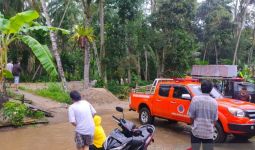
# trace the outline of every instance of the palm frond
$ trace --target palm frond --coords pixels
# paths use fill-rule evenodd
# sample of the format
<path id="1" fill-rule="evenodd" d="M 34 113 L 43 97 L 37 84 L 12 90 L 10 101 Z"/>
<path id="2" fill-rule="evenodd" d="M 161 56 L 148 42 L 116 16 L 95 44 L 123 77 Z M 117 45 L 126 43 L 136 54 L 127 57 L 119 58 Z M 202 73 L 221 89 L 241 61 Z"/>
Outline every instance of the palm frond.
<path id="1" fill-rule="evenodd" d="M 63 28 L 52 27 L 37 25 L 35 26 L 33 26 L 26 29 L 26 30 L 31 31 L 42 30 L 47 32 L 50 31 L 61 31 L 63 35 L 64 34 L 70 34 L 70 31 L 69 30 L 61 29 Z"/>
<path id="2" fill-rule="evenodd" d="M 88 41 L 92 43 L 95 39 L 94 31 L 93 27 L 88 27 L 84 28 L 83 26 L 75 26 L 74 31 L 75 29 L 75 33 L 73 37 L 73 38 L 77 40 L 81 37 L 85 37 L 89 40 Z"/>

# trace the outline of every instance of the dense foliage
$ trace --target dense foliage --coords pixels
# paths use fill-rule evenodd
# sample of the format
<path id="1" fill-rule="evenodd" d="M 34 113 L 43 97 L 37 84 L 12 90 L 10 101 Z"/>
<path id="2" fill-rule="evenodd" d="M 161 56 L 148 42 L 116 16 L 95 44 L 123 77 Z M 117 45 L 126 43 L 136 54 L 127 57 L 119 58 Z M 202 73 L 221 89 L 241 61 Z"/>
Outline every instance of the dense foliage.
<path id="1" fill-rule="evenodd" d="M 254 1 L 240 0 L 206 0 L 199 3 L 195 0 L 100 0 L 96 1 L 86 0 L 46 0 L 49 13 L 53 26 L 60 27 L 72 31 L 73 35 L 78 32 L 74 27 L 80 25 L 88 29 L 94 35 L 91 36 L 89 57 L 84 57 L 84 51 L 81 47 L 80 43 L 72 39 L 70 35 L 65 35 L 59 32 L 57 35 L 57 41 L 63 66 L 67 80 L 82 80 L 84 72 L 84 58 L 90 58 L 90 80 L 98 80 L 97 87 L 107 86 L 113 92 L 122 81 L 129 86 L 133 86 L 143 80 L 150 81 L 157 77 L 172 77 L 183 76 L 189 73 L 190 69 L 193 64 L 235 64 L 241 67 L 247 64 L 248 68 L 254 66 L 255 30 L 255 13 Z M 16 42 L 9 45 L 8 59 L 22 59 L 21 65 L 23 69 L 22 78 L 23 81 L 49 81 L 50 79 L 39 63 L 38 59 L 34 57 L 27 46 L 20 42 Z M 27 1 L 16 0 L 11 4 L 7 1 L 0 1 L 1 13 L 8 18 L 21 11 L 31 9 L 40 10 L 41 5 L 39 1 Z M 49 34 L 42 30 L 37 30 L 30 34 L 44 45 L 50 45 Z M 100 4 L 104 5 L 103 9 L 104 25 L 100 23 L 99 18 L 102 17 Z M 45 24 L 45 19 L 42 17 L 36 20 L 41 24 Z M 102 44 L 100 36 L 103 35 L 104 39 Z M 105 68 L 106 75 L 102 76 L 104 70 Z M 104 31 L 100 30 L 103 25 Z M 102 51 L 102 46 L 106 51 Z"/>

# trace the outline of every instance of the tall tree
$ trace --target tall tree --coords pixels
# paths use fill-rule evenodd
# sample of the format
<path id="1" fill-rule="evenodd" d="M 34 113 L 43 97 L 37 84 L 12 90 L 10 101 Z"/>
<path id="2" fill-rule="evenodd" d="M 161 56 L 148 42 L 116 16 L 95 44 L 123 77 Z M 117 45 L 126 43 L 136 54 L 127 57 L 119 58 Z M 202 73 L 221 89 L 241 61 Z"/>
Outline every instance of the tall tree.
<path id="1" fill-rule="evenodd" d="M 65 76 L 64 75 L 64 71 L 62 65 L 62 64 L 58 50 L 57 41 L 56 36 L 54 32 L 50 31 L 50 37 L 52 45 L 52 49 L 57 65 L 58 70 L 61 80 L 63 87 L 65 91 L 68 91 L 68 89 Z M 49 18 L 48 11 L 45 0 L 40 0 L 42 5 L 43 11 L 46 21 L 46 23 L 48 27 L 52 27 L 51 23 L 51 19 Z"/>
<path id="2" fill-rule="evenodd" d="M 205 58 L 209 58 L 207 60 L 211 63 L 218 64 L 222 63 L 222 58 L 226 57 L 230 59 L 229 54 L 232 53 L 232 44 L 231 42 L 233 38 L 232 34 L 233 28 L 231 9 L 229 8 L 230 2 L 231 1 L 211 0 L 207 0 L 200 5 L 197 12 L 197 25 L 200 30 L 197 34 L 197 35 L 203 44 L 203 47 L 202 52 L 204 53 L 203 57 L 203 61 L 205 61 Z M 202 33 L 204 34 L 199 34 Z"/>
<path id="3" fill-rule="evenodd" d="M 162 60 L 161 65 L 161 74 L 164 74 L 166 76 L 179 76 L 185 72 L 192 64 L 194 59 L 192 59 L 193 55 L 192 55 L 197 49 L 197 44 L 194 37 L 193 24 L 195 8 L 195 0 L 186 0 L 182 1 L 176 0 L 171 0 L 164 3 L 160 7 L 158 12 L 154 14 L 154 18 L 152 20 L 152 24 L 155 29 L 163 35 L 163 39 L 160 43 L 164 46 L 159 50 L 161 50 L 160 59 Z M 186 53 L 185 56 L 181 54 Z"/>
<path id="4" fill-rule="evenodd" d="M 237 40 L 235 45 L 235 49 L 233 59 L 233 63 L 231 64 L 235 65 L 236 64 L 237 56 L 237 52 L 239 47 L 240 39 L 242 32 L 244 23 L 246 19 L 247 9 L 250 4 L 251 0 L 241 0 L 240 3 L 240 11 L 238 17 L 237 35 Z"/>
<path id="5" fill-rule="evenodd" d="M 104 26 L 104 10 L 105 0 L 100 0 L 99 3 L 99 13 L 100 29 L 100 51 L 101 69 L 102 77 L 104 78 L 104 82 L 107 83 L 106 64 L 104 63 L 102 63 L 105 58 L 105 47 L 104 43 L 105 45 L 104 34 L 105 31 Z"/>
<path id="6" fill-rule="evenodd" d="M 89 76 L 90 66 L 90 44 L 86 41 L 85 41 L 84 54 L 84 77 L 83 75 L 84 81 L 84 89 L 85 89 L 89 88 L 89 84 L 90 80 Z M 92 18 L 91 11 L 91 0 L 81 0 L 83 8 L 84 14 L 84 24 L 85 28 L 89 28 L 91 25 Z M 84 38 L 84 40 L 88 40 L 85 38 Z"/>

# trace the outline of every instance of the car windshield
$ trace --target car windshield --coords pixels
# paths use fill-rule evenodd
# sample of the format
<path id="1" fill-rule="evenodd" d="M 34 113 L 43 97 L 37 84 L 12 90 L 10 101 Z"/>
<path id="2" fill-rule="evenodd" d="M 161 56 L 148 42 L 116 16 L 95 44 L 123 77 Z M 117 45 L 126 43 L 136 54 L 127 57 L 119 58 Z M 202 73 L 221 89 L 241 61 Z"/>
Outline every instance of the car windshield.
<path id="1" fill-rule="evenodd" d="M 200 95 L 202 95 L 203 94 L 201 90 L 201 86 L 199 85 L 189 85 L 190 88 L 193 94 L 195 94 L 195 96 Z M 211 92 L 210 95 L 211 96 L 216 99 L 221 98 L 223 97 L 221 93 L 214 87 Z"/>

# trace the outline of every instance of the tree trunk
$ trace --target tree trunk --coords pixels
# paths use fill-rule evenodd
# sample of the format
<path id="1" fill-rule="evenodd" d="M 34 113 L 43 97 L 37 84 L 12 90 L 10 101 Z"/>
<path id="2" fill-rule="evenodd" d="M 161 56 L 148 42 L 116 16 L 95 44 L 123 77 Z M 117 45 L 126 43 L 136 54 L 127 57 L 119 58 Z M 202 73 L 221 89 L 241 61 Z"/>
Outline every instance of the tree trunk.
<path id="1" fill-rule="evenodd" d="M 89 77 L 90 61 L 90 45 L 88 41 L 87 40 L 84 51 L 85 52 L 84 55 L 84 89 L 88 89 L 89 87 Z"/>
<path id="2" fill-rule="evenodd" d="M 157 77 L 158 79 L 160 76 L 160 71 L 161 73 L 160 68 L 160 62 L 159 57 L 157 49 L 155 52 L 155 56 L 156 62 L 154 63 L 156 63 Z"/>
<path id="3" fill-rule="evenodd" d="M 217 45 L 215 43 L 214 47 L 215 51 L 215 57 L 216 65 L 218 65 L 218 54 Z"/>
<path id="4" fill-rule="evenodd" d="M 50 37 L 52 44 L 52 50 L 57 63 L 58 70 L 61 80 L 63 87 L 65 91 L 68 91 L 68 89 L 66 81 L 64 74 L 64 72 L 61 61 L 60 56 L 58 52 L 58 49 L 56 40 L 56 36 L 54 32 L 52 31 L 50 31 Z M 40 0 L 42 5 L 43 11 L 46 21 L 48 27 L 51 27 L 52 26 L 51 23 L 48 13 L 48 11 L 46 5 L 45 0 Z"/>
<path id="5" fill-rule="evenodd" d="M 161 65 L 161 75 L 159 76 L 163 77 L 163 74 L 165 70 L 164 64 L 165 58 L 165 48 L 163 48 L 162 54 L 162 58 L 161 62 L 162 60 Z"/>
<path id="6" fill-rule="evenodd" d="M 100 0 L 99 2 L 99 6 L 100 10 L 99 8 L 100 26 L 100 60 L 103 60 L 105 57 L 105 47 L 104 43 L 105 45 L 104 34 L 105 30 L 104 29 L 104 6 L 105 0 Z M 100 70 L 102 74 L 102 75 L 99 76 L 102 78 L 104 78 L 104 82 L 107 83 L 107 77 L 106 68 L 106 64 L 101 62 L 101 70 Z"/>
<path id="7" fill-rule="evenodd" d="M 141 69 L 140 56 L 138 54 L 137 60 L 138 64 L 137 65 L 137 73 L 140 80 L 141 78 Z"/>
<path id="8" fill-rule="evenodd" d="M 234 19 L 233 17 L 235 23 L 236 21 L 237 23 L 237 16 L 238 6 L 239 0 L 236 0 L 235 4 L 234 15 Z"/>
<path id="9" fill-rule="evenodd" d="M 235 65 L 237 60 L 237 52 L 239 47 L 240 39 L 242 33 L 242 29 L 244 22 L 246 18 L 247 10 L 248 5 L 249 5 L 251 0 L 244 0 L 243 5 L 245 6 L 241 6 L 241 10 L 242 9 L 240 13 L 241 13 L 240 18 L 241 16 L 237 32 L 237 40 L 236 44 L 233 58 L 233 63 L 231 64 Z"/>
<path id="10" fill-rule="evenodd" d="M 148 54 L 147 50 L 144 51 L 145 59 L 145 81 L 149 80 L 148 79 Z"/>
<path id="11" fill-rule="evenodd" d="M 156 10 L 156 1 L 155 0 L 151 0 L 151 13 L 154 13 Z"/>
<path id="12" fill-rule="evenodd" d="M 67 10 L 69 6 L 71 0 L 68 0 L 68 2 L 65 9 L 62 17 L 61 16 L 61 20 L 58 26 L 60 28 L 64 18 Z"/>
<path id="13" fill-rule="evenodd" d="M 130 60 L 130 51 L 128 47 L 126 47 L 127 59 L 128 63 L 127 61 L 128 65 L 128 69 L 127 67 L 128 71 L 128 82 L 130 85 L 131 81 L 131 73 Z"/>
<path id="14" fill-rule="evenodd" d="M 255 24 L 254 22 L 253 35 L 252 40 L 252 44 L 248 54 L 248 64 L 251 65 L 252 64 L 253 52 L 254 47 L 255 43 Z"/>
<path id="15" fill-rule="evenodd" d="M 89 77 L 90 63 L 90 45 L 87 40 L 86 45 L 84 51 L 84 89 L 90 88 L 89 87 L 89 79 L 90 81 Z M 91 1 L 85 0 L 81 0 L 83 6 L 84 16 L 84 21 L 85 27 L 89 27 L 91 24 L 91 10 L 90 5 L 91 7 Z"/>
<path id="16" fill-rule="evenodd" d="M 39 65 L 34 74 L 32 78 L 32 82 L 34 80 L 37 74 L 41 67 L 41 65 Z"/>
<path id="17" fill-rule="evenodd" d="M 102 77 L 101 66 L 100 58 L 99 58 L 97 49 L 96 44 L 94 41 L 92 44 L 94 51 L 94 56 L 96 61 L 98 73 L 100 77 Z"/>
<path id="18" fill-rule="evenodd" d="M 126 56 L 127 60 L 127 62 L 128 68 L 127 66 L 128 79 L 128 83 L 131 83 L 131 74 L 130 59 L 130 50 L 128 44 L 128 37 L 127 33 L 128 35 L 127 30 L 127 22 L 125 22 L 125 38 L 124 36 L 125 42 L 126 52 L 127 58 Z"/>
<path id="19" fill-rule="evenodd" d="M 203 64 L 204 62 L 206 57 L 207 51 L 207 44 L 205 44 L 205 49 L 203 57 Z"/>

